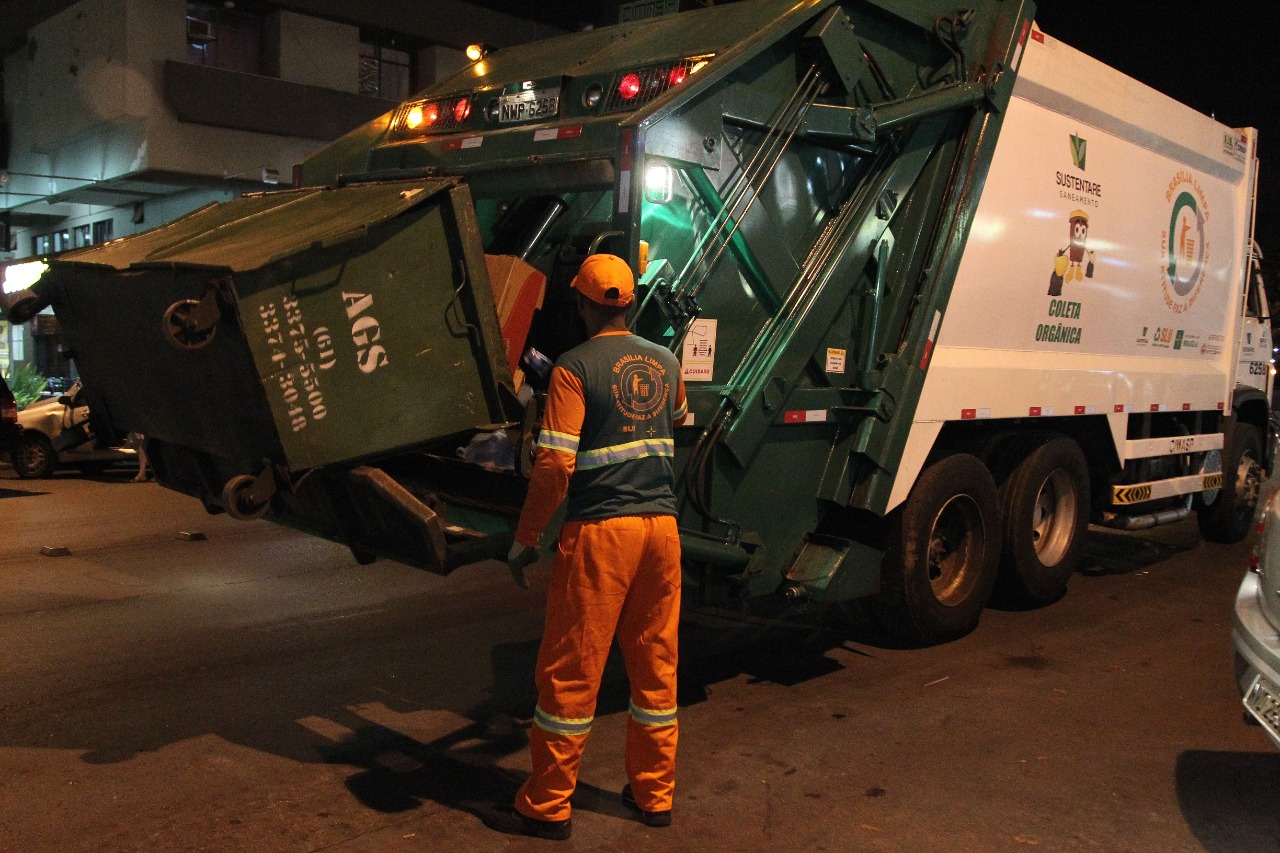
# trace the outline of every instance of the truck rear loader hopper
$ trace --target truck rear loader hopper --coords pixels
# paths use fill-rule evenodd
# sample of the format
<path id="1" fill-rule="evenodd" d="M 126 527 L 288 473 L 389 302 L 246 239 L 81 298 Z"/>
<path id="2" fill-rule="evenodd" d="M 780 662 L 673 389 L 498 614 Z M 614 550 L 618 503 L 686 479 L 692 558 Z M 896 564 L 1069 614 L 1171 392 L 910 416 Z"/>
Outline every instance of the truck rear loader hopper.
<path id="1" fill-rule="evenodd" d="M 612 251 L 641 271 L 632 329 L 681 355 L 693 419 L 676 433 L 680 522 L 692 601 L 779 595 L 833 603 L 865 598 L 884 628 L 920 643 L 944 640 L 971 630 L 994 590 L 1034 605 L 1057 600 L 1076 566 L 1088 521 L 1135 528 L 1198 514 L 1211 539 L 1244 537 L 1268 451 L 1269 375 L 1270 333 L 1249 269 L 1257 134 L 1221 127 L 1037 31 L 1030 2 L 982 0 L 963 10 L 938 0 L 748 0 L 649 21 L 593 30 L 494 52 L 304 162 L 297 188 L 206 208 L 154 231 L 59 257 L 14 314 L 54 305 L 105 434 L 144 431 L 161 483 L 242 518 L 263 516 L 347 544 L 360 561 L 380 555 L 439 572 L 505 552 L 524 492 L 546 363 L 582 340 L 567 283 L 587 254 Z"/>

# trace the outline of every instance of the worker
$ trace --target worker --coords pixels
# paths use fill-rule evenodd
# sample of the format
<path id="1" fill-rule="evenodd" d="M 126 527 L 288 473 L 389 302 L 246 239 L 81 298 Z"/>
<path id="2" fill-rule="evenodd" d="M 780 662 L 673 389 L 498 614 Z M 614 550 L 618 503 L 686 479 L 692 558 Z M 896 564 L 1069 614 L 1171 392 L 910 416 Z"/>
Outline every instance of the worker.
<path id="1" fill-rule="evenodd" d="M 589 340 L 563 355 L 553 367 L 534 467 L 508 563 L 516 582 L 527 588 L 523 570 L 537 559 L 540 535 L 567 494 L 567 505 L 548 591 L 545 627 L 537 662 L 538 701 L 530 734 L 531 774 L 510 805 L 493 811 L 484 821 L 499 832 L 565 840 L 571 835 L 570 803 L 610 647 L 616 632 L 630 683 L 630 716 L 627 723 L 623 801 L 648 826 L 669 826 L 675 782 L 677 636 L 681 586 L 680 553 L 673 482 L 673 425 L 685 419 L 686 403 L 679 362 L 669 350 L 629 333 L 625 319 L 635 291 L 633 272 L 622 258 L 602 253 L 585 259 L 571 285 Z"/>

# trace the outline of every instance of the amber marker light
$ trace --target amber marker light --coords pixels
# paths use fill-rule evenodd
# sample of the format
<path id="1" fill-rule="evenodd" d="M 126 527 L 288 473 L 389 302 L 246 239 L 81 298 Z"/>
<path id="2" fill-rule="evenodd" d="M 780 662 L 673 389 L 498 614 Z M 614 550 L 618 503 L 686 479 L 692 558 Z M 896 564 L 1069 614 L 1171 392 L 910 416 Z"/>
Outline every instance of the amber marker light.
<path id="1" fill-rule="evenodd" d="M 490 46 L 480 43 L 474 43 L 467 46 L 465 53 L 469 61 L 476 62 L 485 57 L 492 49 Z"/>
<path id="2" fill-rule="evenodd" d="M 422 125 L 424 118 L 423 108 L 419 105 L 411 108 L 406 116 L 405 123 L 406 127 L 412 130 L 416 129 Z"/>

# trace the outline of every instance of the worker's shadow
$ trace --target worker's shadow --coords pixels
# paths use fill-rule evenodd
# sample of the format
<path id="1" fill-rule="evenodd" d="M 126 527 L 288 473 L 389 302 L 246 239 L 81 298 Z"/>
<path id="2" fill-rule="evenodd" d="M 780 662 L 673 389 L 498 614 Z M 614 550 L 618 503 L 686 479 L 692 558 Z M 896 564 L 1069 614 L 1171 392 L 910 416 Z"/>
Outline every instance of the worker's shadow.
<path id="1" fill-rule="evenodd" d="M 528 773 L 509 771 L 498 764 L 505 756 L 525 752 L 536 698 L 533 681 L 538 641 L 498 644 L 491 651 L 495 687 L 488 699 L 465 714 L 472 722 L 427 743 L 380 725 L 363 726 L 336 744 L 316 747 L 322 759 L 330 763 L 362 768 L 346 780 L 346 788 L 365 806 L 387 814 L 413 810 L 427 800 L 483 818 L 495 805 L 510 804 Z M 574 797 L 574 808 L 624 817 L 628 814 L 619 793 L 580 783 Z M 627 708 L 625 678 L 619 686 L 619 673 L 612 655 L 598 702 L 598 715 Z"/>
<path id="2" fill-rule="evenodd" d="M 365 806 L 386 813 L 407 812 L 428 801 L 483 817 L 496 804 L 510 803 L 528 773 L 499 766 L 503 758 L 526 751 L 535 701 L 534 674 L 538 642 L 531 641 L 496 645 L 491 652 L 495 688 L 486 701 L 465 714 L 472 722 L 427 743 L 381 725 L 359 727 L 341 742 L 316 747 L 325 762 L 361 768 L 346 780 L 347 789 Z M 738 632 L 727 631 L 722 621 L 704 622 L 686 617 L 681 627 L 682 658 L 677 701 L 682 708 L 706 700 L 710 684 L 746 674 L 750 683 L 798 684 L 842 668 L 826 654 L 839 640 L 800 623 L 748 624 Z M 598 698 L 596 716 L 627 713 L 630 697 L 623 663 L 615 645 L 608 662 Z M 630 816 L 617 788 L 605 789 L 583 782 L 578 785 L 573 801 L 575 809 L 625 818 Z M 791 642 L 779 643 L 779 633 L 788 634 Z"/>

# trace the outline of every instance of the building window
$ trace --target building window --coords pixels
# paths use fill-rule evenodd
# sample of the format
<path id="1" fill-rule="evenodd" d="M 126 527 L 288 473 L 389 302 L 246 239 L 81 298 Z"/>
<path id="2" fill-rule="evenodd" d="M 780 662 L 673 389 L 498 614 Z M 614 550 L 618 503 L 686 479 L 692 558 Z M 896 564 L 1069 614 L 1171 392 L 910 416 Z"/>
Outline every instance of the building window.
<path id="1" fill-rule="evenodd" d="M 413 77 L 412 56 L 410 52 L 392 47 L 374 40 L 362 37 L 360 48 L 358 80 L 360 94 L 378 97 L 394 101 L 402 101 L 408 98 L 412 91 Z"/>
<path id="2" fill-rule="evenodd" d="M 187 62 L 229 70 L 258 74 L 263 73 L 263 51 L 265 19 L 262 15 L 224 6 L 223 4 L 187 3 Z"/>
<path id="3" fill-rule="evenodd" d="M 52 248 L 54 253 L 66 251 L 72 248 L 71 239 L 71 233 L 68 229 L 55 232 L 52 236 L 53 240 Z"/>
<path id="4" fill-rule="evenodd" d="M 92 243 L 96 245 L 110 241 L 113 237 L 113 219 L 108 219 L 95 222 L 92 225 Z"/>
<path id="5" fill-rule="evenodd" d="M 84 225 L 76 226 L 72 229 L 73 248 L 82 248 L 91 244 L 91 227 L 88 223 Z"/>
<path id="6" fill-rule="evenodd" d="M 32 254 L 36 256 L 45 256 L 51 254 L 53 250 L 53 240 L 52 235 L 48 234 L 38 235 L 32 237 Z"/>

